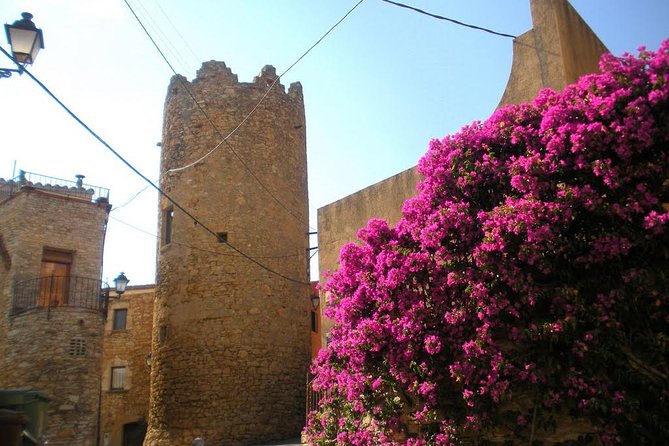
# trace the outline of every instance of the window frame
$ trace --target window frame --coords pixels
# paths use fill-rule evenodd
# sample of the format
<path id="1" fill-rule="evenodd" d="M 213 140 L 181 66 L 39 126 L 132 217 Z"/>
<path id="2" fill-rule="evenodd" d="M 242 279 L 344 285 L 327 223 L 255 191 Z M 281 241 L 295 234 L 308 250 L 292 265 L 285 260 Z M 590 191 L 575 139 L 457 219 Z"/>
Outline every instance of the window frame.
<path id="1" fill-rule="evenodd" d="M 123 331 L 127 330 L 128 314 L 128 308 L 115 308 L 112 312 L 112 331 Z M 117 326 L 117 322 L 119 319 L 117 316 L 120 314 L 124 314 L 122 319 L 123 323 L 122 327 Z"/>
<path id="2" fill-rule="evenodd" d="M 109 391 L 121 391 L 126 389 L 125 385 L 127 376 L 127 366 L 112 366 L 110 372 L 110 382 Z M 117 380 L 114 379 L 120 375 L 120 385 L 115 385 Z M 123 371 L 118 375 L 115 372 L 117 371 Z"/>

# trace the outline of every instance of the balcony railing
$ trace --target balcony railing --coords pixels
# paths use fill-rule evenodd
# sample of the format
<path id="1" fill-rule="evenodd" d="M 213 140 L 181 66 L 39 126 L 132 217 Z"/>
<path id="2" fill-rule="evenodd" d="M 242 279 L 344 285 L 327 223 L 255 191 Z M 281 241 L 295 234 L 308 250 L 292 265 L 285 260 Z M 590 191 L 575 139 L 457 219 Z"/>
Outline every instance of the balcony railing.
<path id="1" fill-rule="evenodd" d="M 77 308 L 94 310 L 106 314 L 108 298 L 108 287 L 99 280 L 81 277 L 69 276 L 64 277 L 53 276 L 49 277 L 42 277 L 15 283 L 10 315 L 14 315 L 34 309 L 43 309 L 49 311 L 56 308 L 65 307 Z"/>
<path id="2" fill-rule="evenodd" d="M 92 201 L 98 201 L 103 200 L 108 201 L 109 197 L 109 189 L 82 183 L 83 176 L 78 176 L 76 181 L 71 181 L 29 172 L 21 170 L 18 176 L 12 179 L 7 181 L 0 179 L 0 198 L 9 197 L 17 193 L 24 187 L 31 187 L 37 189 L 71 197 L 81 198 Z"/>

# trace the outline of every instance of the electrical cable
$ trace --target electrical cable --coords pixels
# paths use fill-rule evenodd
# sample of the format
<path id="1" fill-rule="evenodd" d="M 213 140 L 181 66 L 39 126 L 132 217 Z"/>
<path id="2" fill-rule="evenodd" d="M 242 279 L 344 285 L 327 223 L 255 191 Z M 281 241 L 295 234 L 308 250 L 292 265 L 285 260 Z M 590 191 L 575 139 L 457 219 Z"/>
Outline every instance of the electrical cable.
<path id="1" fill-rule="evenodd" d="M 110 212 L 112 212 L 122 208 L 128 205 L 129 204 L 148 188 L 149 187 L 148 185 L 143 188 L 137 192 L 122 204 L 118 206 L 113 207 Z"/>
<path id="2" fill-rule="evenodd" d="M 158 0 L 154 0 L 154 2 L 168 22 L 172 28 L 180 38 L 192 56 L 192 60 L 194 64 L 198 64 L 201 59 L 195 52 L 180 32 L 172 21 L 169 16 L 160 4 Z"/>
<path id="3" fill-rule="evenodd" d="M 318 247 L 316 247 L 315 251 L 310 255 L 309 260 L 311 260 L 318 252 Z"/>
<path id="4" fill-rule="evenodd" d="M 165 55 L 142 22 L 137 15 L 135 11 L 132 7 L 127 0 L 124 0 L 124 2 L 148 37 L 151 41 L 171 70 L 176 75 L 176 71 Z"/>
<path id="5" fill-rule="evenodd" d="M 307 221 L 306 224 L 301 218 L 296 215 L 274 195 L 270 189 L 259 179 L 229 143 L 227 139 L 235 133 L 259 106 L 269 93 L 273 86 L 281 79 L 279 75 L 270 86 L 261 99 L 252 110 L 233 131 L 220 142 L 203 158 L 195 163 L 196 164 L 211 154 L 224 142 L 233 154 L 246 170 L 267 193 L 285 210 L 295 219 L 301 224 L 313 230 Z M 209 123 L 219 137 L 223 137 L 223 133 L 218 128 L 197 100 L 187 85 L 182 76 L 179 76 L 174 68 L 135 12 L 127 0 L 123 0 L 133 15 L 163 59 L 167 64 L 191 98 L 199 110 L 206 118 Z M 174 171 L 168 169 L 168 173 Z M 359 4 L 365 0 L 360 0 Z"/>
<path id="6" fill-rule="evenodd" d="M 517 38 L 517 36 L 505 33 L 498 32 L 490 29 L 474 25 L 469 24 L 450 18 L 430 13 L 418 8 L 401 3 L 389 0 L 381 0 L 381 1 L 403 8 L 409 9 L 422 14 L 438 19 L 443 20 L 465 27 L 482 31 L 492 34 L 504 37 L 515 39 Z"/>
<path id="7" fill-rule="evenodd" d="M 212 150 L 199 159 L 185 166 L 179 168 L 169 169 L 168 172 L 174 172 L 187 169 L 201 162 L 213 153 L 224 142 L 236 133 L 242 126 L 255 112 L 278 81 L 286 74 L 317 46 L 323 40 L 361 4 L 364 0 L 359 0 L 350 10 L 310 47 L 294 62 L 274 80 L 265 93 L 255 105 L 252 109 L 233 130 L 226 135 Z"/>
<path id="8" fill-rule="evenodd" d="M 123 163 L 164 197 L 193 221 L 197 225 L 201 226 L 204 230 L 213 235 L 217 241 L 221 242 L 218 233 L 214 231 L 200 221 L 180 204 L 137 169 L 85 123 L 59 99 L 38 79 L 28 70 L 23 66 L 17 63 L 14 59 L 5 49 L 0 46 L 0 51 L 21 68 L 21 72 L 26 74 L 34 81 L 78 123 L 103 145 Z M 245 258 L 263 269 L 284 279 L 295 283 L 309 285 L 309 283 L 287 276 L 266 266 L 226 241 L 225 244 Z"/>
<path id="9" fill-rule="evenodd" d="M 189 66 L 185 59 L 163 30 L 161 28 L 157 21 L 154 19 L 152 15 L 140 0 L 136 0 L 134 1 L 141 15 L 146 18 L 148 25 L 154 32 L 157 37 L 157 39 L 161 41 L 171 55 L 173 60 L 176 60 L 179 65 L 187 71 Z"/>
<path id="10" fill-rule="evenodd" d="M 170 244 L 178 245 L 183 247 L 208 253 L 223 257 L 233 257 L 242 258 L 242 256 L 235 254 L 226 254 L 221 252 L 209 250 L 202 248 L 181 243 L 174 240 L 171 240 Z M 153 233 L 140 228 L 120 219 L 110 215 L 110 219 L 114 220 L 130 228 L 156 239 L 160 239 L 159 235 Z M 272 256 L 253 256 L 254 258 L 261 259 L 280 259 L 297 257 L 301 254 L 291 254 Z"/>

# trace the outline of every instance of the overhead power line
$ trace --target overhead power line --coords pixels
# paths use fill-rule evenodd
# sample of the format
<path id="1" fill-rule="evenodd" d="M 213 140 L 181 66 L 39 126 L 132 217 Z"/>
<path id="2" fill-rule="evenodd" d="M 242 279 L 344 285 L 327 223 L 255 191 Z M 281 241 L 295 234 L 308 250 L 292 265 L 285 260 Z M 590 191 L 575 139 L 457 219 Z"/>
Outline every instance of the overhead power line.
<path id="1" fill-rule="evenodd" d="M 201 60 L 196 54 L 192 48 L 177 28 L 172 21 L 168 15 L 157 0 L 154 0 L 154 2 L 168 22 L 172 28 L 176 33 L 182 41 L 190 53 L 192 57 L 192 61 L 197 64 Z"/>
<path id="2" fill-rule="evenodd" d="M 113 209 L 109 212 L 112 212 L 120 209 L 128 205 L 129 204 L 148 188 L 149 186 L 147 185 L 137 192 L 130 197 L 130 198 L 120 205 L 113 207 Z"/>
<path id="3" fill-rule="evenodd" d="M 123 163 L 170 202 L 187 216 L 196 224 L 212 235 L 220 243 L 221 241 L 218 233 L 213 230 L 199 220 L 191 213 L 136 168 L 113 148 L 113 147 L 94 131 L 68 107 L 38 79 L 28 70 L 22 66 L 22 72 L 26 74 L 34 81 L 78 123 Z M 222 242 L 240 255 L 268 272 L 294 283 L 309 285 L 309 282 L 307 282 L 289 277 L 267 266 L 245 253 L 228 242 Z M 0 45 L 0 51 L 6 55 L 12 62 L 16 63 L 12 56 L 3 48 Z"/>
<path id="4" fill-rule="evenodd" d="M 345 15 L 332 26 L 312 45 L 296 60 L 272 82 L 265 93 L 246 116 L 242 120 L 239 124 L 220 141 L 213 149 L 197 160 L 194 161 L 185 166 L 168 170 L 168 172 L 175 172 L 187 169 L 196 165 L 203 161 L 207 158 L 219 148 L 221 144 L 225 142 L 227 145 L 227 140 L 236 133 L 255 112 L 265 99 L 278 81 L 285 75 L 305 57 L 318 45 L 340 24 L 365 0 L 359 0 Z"/>
<path id="5" fill-rule="evenodd" d="M 286 206 L 260 179 L 251 169 L 227 140 L 231 136 L 242 126 L 255 111 L 267 96 L 272 88 L 279 80 L 280 76 L 273 82 L 258 103 L 254 106 L 252 110 L 227 136 L 223 137 L 223 133 L 219 129 L 197 100 L 185 81 L 177 72 L 166 56 L 127 0 L 123 0 L 156 49 L 167 64 L 182 86 L 188 94 L 198 109 L 205 117 L 218 136 L 223 138 L 209 153 L 199 160 L 187 166 L 180 168 L 167 170 L 168 173 L 185 169 L 199 163 L 217 149 L 224 143 L 229 147 L 229 149 L 246 170 L 262 188 L 281 207 L 298 222 L 308 228 L 310 228 L 308 221 L 304 221 Z M 365 0 L 360 0 L 360 3 Z"/>
<path id="6" fill-rule="evenodd" d="M 179 65 L 183 68 L 188 69 L 189 65 L 181 53 L 163 30 L 157 20 L 153 16 L 151 12 L 144 6 L 140 0 L 135 0 L 134 3 L 142 16 L 145 17 L 149 28 L 153 30 L 154 34 L 164 47 L 171 56 L 173 61 L 176 60 Z M 156 5 L 159 6 L 156 1 Z"/>
<path id="7" fill-rule="evenodd" d="M 381 0 L 387 3 L 403 8 L 409 9 L 422 14 L 438 19 L 446 21 L 465 27 L 482 31 L 495 35 L 514 39 L 518 37 L 517 36 L 492 30 L 487 28 L 465 23 L 454 19 L 431 13 L 415 7 L 401 3 L 389 0 Z"/>
<path id="8" fill-rule="evenodd" d="M 215 251 L 198 247 L 172 240 L 170 243 L 187 248 L 216 255 L 222 257 L 243 257 L 237 254 L 227 254 L 217 251 Z M 153 238 L 160 239 L 160 236 L 151 232 L 145 230 L 131 224 L 118 218 L 111 216 L 110 218 L 128 227 Z M 270 256 L 264 256 L 254 255 L 253 257 L 257 259 L 280 259 L 291 258 L 299 256 L 301 254 L 296 253 L 294 254 L 290 254 Z"/>
<path id="9" fill-rule="evenodd" d="M 292 64 L 273 81 L 264 94 L 251 110 L 234 129 L 224 136 L 197 100 L 182 78 L 178 77 L 179 81 L 199 110 L 205 117 L 211 126 L 221 139 L 212 149 L 199 159 L 182 167 L 170 169 L 166 172 L 171 173 L 176 172 L 190 168 L 202 162 L 217 150 L 225 143 L 234 156 L 235 156 L 245 169 L 271 198 L 289 214 L 300 223 L 311 229 L 314 229 L 309 225 L 308 220 L 305 222 L 284 204 L 257 176 L 244 161 L 234 148 L 228 141 L 248 120 L 256 111 L 266 98 L 276 84 L 286 74 L 319 44 L 341 23 L 365 0 L 359 0 L 353 7 L 322 36 L 312 45 Z M 133 9 L 127 0 L 123 0 L 152 43 L 174 74 L 178 76 L 178 74 L 174 68 Z"/>

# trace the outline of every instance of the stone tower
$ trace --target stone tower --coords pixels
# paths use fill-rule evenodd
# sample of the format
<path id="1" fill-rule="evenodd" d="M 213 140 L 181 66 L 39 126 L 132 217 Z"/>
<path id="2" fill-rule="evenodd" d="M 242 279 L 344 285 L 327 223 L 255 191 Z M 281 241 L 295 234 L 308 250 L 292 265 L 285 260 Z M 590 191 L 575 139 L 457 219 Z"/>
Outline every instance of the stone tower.
<path id="1" fill-rule="evenodd" d="M 189 445 L 196 438 L 202 438 L 207 445 L 250 444 L 298 435 L 304 421 L 305 379 L 309 360 L 308 209 L 305 120 L 301 84 L 292 84 L 287 93 L 279 82 L 266 93 L 277 77 L 274 68 L 267 65 L 252 83 L 240 83 L 224 62 L 205 62 L 192 83 L 179 76 L 172 78 L 166 97 L 161 162 L 161 188 L 209 229 L 221 234 L 221 242 L 162 196 L 160 200 L 158 271 L 154 317 L 149 425 L 145 445 Z M 224 144 L 221 139 L 235 128 L 267 93 L 256 111 Z M 182 170 L 172 171 L 201 158 L 219 144 L 219 148 L 201 162 Z"/>
<path id="2" fill-rule="evenodd" d="M 87 188 L 81 181 L 71 182 L 22 172 L 17 181 L 0 181 L 0 389 L 35 389 L 50 399 L 48 407 L 48 423 L 45 434 L 51 446 L 95 446 L 98 420 L 102 348 L 106 303 L 100 279 L 104 238 L 109 209 L 107 189 Z"/>

